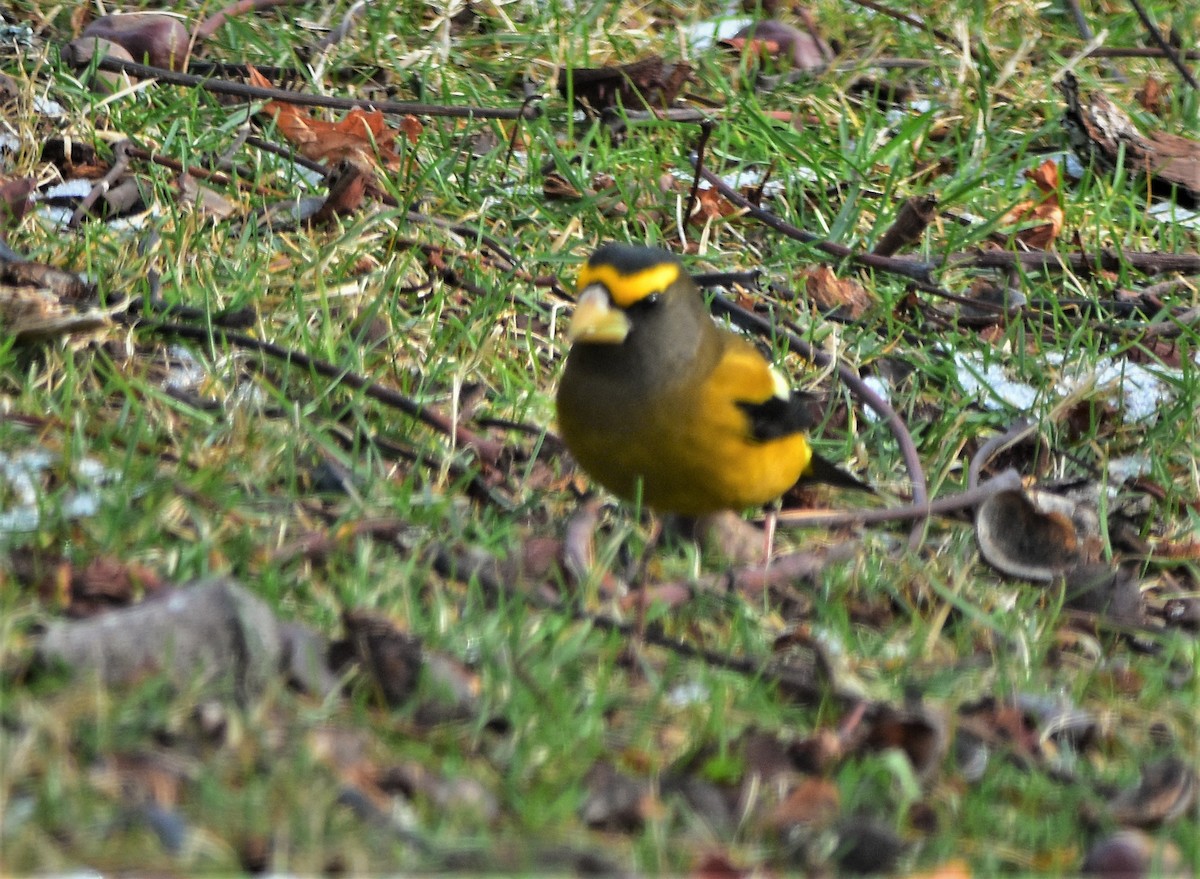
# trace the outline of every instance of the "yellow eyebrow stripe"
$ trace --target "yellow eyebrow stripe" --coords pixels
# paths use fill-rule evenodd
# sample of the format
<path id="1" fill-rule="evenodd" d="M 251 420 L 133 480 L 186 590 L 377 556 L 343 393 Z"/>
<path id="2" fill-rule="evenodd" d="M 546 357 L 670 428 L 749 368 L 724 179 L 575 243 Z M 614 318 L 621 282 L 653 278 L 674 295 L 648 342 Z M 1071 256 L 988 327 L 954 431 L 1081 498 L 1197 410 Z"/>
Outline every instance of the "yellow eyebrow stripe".
<path id="1" fill-rule="evenodd" d="M 581 269 L 576 287 L 581 290 L 590 285 L 598 283 L 604 285 L 609 291 L 614 304 L 620 308 L 627 308 L 650 294 L 662 292 L 679 277 L 680 267 L 668 261 L 633 273 L 624 273 L 610 264 L 593 265 L 585 264 Z"/>

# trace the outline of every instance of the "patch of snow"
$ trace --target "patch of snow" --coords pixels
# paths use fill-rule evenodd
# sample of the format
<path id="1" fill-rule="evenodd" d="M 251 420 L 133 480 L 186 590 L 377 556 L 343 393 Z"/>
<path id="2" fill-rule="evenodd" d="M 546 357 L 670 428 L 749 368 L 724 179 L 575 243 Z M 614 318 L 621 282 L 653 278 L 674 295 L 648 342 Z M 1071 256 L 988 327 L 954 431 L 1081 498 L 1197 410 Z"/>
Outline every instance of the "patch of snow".
<path id="1" fill-rule="evenodd" d="M 703 51 L 724 40 L 730 39 L 743 29 L 754 23 L 755 19 L 745 16 L 732 16 L 706 20 L 688 25 L 683 30 L 684 36 L 690 46 L 696 51 Z"/>
<path id="2" fill-rule="evenodd" d="M 1200 210 L 1189 209 L 1169 201 L 1155 202 L 1146 212 L 1151 217 L 1162 222 L 1167 222 L 1193 229 L 1200 230 Z"/>
<path id="3" fill-rule="evenodd" d="M 980 404 L 992 411 L 1004 410 L 1010 407 L 1022 412 L 1031 410 L 1039 392 L 1029 384 L 1010 379 L 998 363 L 984 364 L 982 360 L 971 354 L 956 351 L 954 358 L 957 368 L 958 381 L 965 394 L 979 398 Z"/>
<path id="4" fill-rule="evenodd" d="M 863 379 L 864 383 L 884 400 L 890 402 L 890 385 L 884 380 L 878 376 L 872 375 Z M 863 415 L 867 421 L 874 423 L 879 421 L 880 417 L 876 411 L 868 406 L 862 406 Z"/>

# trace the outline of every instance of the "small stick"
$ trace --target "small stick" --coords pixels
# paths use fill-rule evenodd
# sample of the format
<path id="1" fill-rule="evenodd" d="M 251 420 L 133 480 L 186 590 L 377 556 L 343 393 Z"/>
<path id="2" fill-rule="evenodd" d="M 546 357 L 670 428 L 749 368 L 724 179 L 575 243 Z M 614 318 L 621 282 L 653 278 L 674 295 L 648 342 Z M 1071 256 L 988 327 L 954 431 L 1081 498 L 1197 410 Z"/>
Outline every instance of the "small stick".
<path id="1" fill-rule="evenodd" d="M 924 521 L 932 517 L 975 507 L 989 497 L 1001 491 L 1014 490 L 1022 487 L 1021 476 L 1011 468 L 981 484 L 960 493 L 946 496 L 928 502 L 884 509 L 831 512 L 801 510 L 781 511 L 778 516 L 779 523 L 801 527 L 815 527 L 828 528 L 912 520 Z"/>
<path id="2" fill-rule="evenodd" d="M 128 149 L 130 145 L 130 140 L 122 140 L 114 146 L 114 163 L 101 179 L 95 183 L 88 194 L 80 203 L 72 214 L 67 224 L 67 228 L 76 229 L 100 197 L 109 190 L 116 181 L 128 171 L 131 160 Z"/>
<path id="3" fill-rule="evenodd" d="M 1138 0 L 1129 0 L 1135 10 L 1151 38 L 1160 48 L 1169 60 L 1179 71 L 1185 80 L 1193 89 L 1200 90 L 1200 84 L 1190 70 L 1183 63 L 1178 54 L 1163 37 L 1158 28 L 1146 10 Z"/>
<path id="4" fill-rule="evenodd" d="M 707 145 L 715 126 L 711 119 L 705 118 L 700 124 L 700 137 L 696 148 L 695 173 L 683 216 L 683 224 L 685 229 L 695 207 L 699 190 Z"/>
<path id="5" fill-rule="evenodd" d="M 345 110 L 360 109 L 375 110 L 387 114 L 461 118 L 526 119 L 535 118 L 540 112 L 536 106 L 527 101 L 517 108 L 491 108 L 361 99 L 307 94 L 290 90 L 253 86 L 248 84 L 204 77 L 119 59 L 109 55 L 95 61 L 98 69 L 127 74 L 140 79 L 155 79 L 177 85 L 200 88 L 207 91 L 251 99 L 276 100 L 301 106 L 314 106 Z"/>

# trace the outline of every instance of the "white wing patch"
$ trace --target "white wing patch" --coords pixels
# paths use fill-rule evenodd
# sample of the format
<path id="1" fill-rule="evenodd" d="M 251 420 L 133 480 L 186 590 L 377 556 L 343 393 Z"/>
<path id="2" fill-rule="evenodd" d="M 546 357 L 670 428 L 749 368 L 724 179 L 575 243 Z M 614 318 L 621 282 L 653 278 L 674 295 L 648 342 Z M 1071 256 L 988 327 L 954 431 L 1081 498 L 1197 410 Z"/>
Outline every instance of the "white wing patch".
<path id="1" fill-rule="evenodd" d="M 781 372 L 773 366 L 769 368 L 774 389 L 774 396 L 784 401 L 790 400 L 791 390 L 788 381 Z"/>

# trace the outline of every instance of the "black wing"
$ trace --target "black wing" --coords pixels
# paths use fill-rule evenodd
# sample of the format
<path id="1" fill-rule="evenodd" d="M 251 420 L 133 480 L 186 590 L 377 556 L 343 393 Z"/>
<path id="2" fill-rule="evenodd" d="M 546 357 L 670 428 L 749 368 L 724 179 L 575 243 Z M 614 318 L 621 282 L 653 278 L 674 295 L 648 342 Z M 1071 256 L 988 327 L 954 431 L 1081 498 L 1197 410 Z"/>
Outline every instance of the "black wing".
<path id="1" fill-rule="evenodd" d="M 739 407 L 748 415 L 753 437 L 761 442 L 802 432 L 813 426 L 816 421 L 813 404 L 818 398 L 813 395 L 802 392 L 793 391 L 787 399 L 774 397 L 763 403 L 738 402 Z M 875 492 L 870 486 L 819 455 L 814 450 L 808 467 L 801 477 L 800 482 L 820 482 L 839 487 Z"/>
<path id="2" fill-rule="evenodd" d="M 738 406 L 748 415 L 752 435 L 756 440 L 765 441 L 804 431 L 812 427 L 816 422 L 812 403 L 817 399 L 814 395 L 793 390 L 787 399 L 774 396 L 762 403 L 738 401 Z"/>

